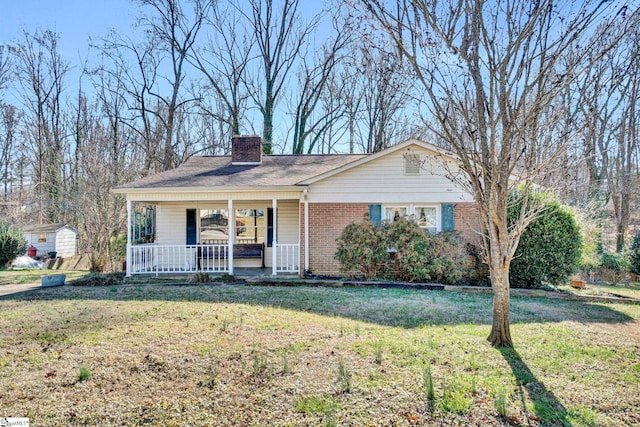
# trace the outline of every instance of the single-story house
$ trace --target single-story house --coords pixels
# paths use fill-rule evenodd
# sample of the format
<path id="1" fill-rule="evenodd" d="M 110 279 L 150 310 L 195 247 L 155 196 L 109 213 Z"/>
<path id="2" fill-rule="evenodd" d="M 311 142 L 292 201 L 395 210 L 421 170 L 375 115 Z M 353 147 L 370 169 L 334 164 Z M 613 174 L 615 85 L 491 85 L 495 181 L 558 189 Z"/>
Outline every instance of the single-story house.
<path id="1" fill-rule="evenodd" d="M 127 274 L 195 272 L 231 273 L 239 267 L 268 268 L 271 274 L 291 273 L 338 274 L 340 266 L 334 257 L 337 238 L 349 223 L 362 221 L 366 214 L 374 221 L 392 220 L 397 215 L 415 219 L 425 231 L 434 232 L 455 229 L 468 241 L 477 241 L 479 225 L 476 206 L 471 195 L 450 178 L 459 168 L 455 156 L 431 144 L 413 138 L 374 154 L 319 155 L 263 155 L 260 136 L 233 136 L 231 156 L 194 156 L 178 168 L 153 175 L 115 188 L 113 192 L 126 195 L 128 215 Z"/>
<path id="2" fill-rule="evenodd" d="M 34 246 L 37 250 L 36 256 L 43 256 L 47 255 L 51 252 L 56 252 L 57 257 L 69 257 L 77 255 L 77 230 L 73 227 L 64 223 L 52 223 L 54 224 L 31 225 L 23 227 L 23 232 L 29 246 Z"/>

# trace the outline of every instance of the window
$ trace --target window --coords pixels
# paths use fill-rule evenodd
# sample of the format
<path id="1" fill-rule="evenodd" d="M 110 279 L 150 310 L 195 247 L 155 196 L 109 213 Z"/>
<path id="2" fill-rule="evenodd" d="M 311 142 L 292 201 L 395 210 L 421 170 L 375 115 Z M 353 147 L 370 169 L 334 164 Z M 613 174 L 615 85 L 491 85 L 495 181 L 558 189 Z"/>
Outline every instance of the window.
<path id="1" fill-rule="evenodd" d="M 394 221 L 399 218 L 405 218 L 412 221 L 415 221 L 419 227 L 423 229 L 425 232 L 436 233 L 441 229 L 441 216 L 440 207 L 437 205 L 416 205 L 410 204 L 407 206 L 385 206 L 382 208 L 383 216 L 382 220 L 389 223 Z"/>
<path id="2" fill-rule="evenodd" d="M 224 209 L 216 209 L 212 210 L 200 210 L 200 241 L 204 244 L 226 244 L 228 241 L 228 211 Z"/>
<path id="3" fill-rule="evenodd" d="M 407 207 L 385 207 L 385 213 L 384 220 L 388 222 L 392 222 L 399 218 L 406 218 L 407 216 Z"/>
<path id="4" fill-rule="evenodd" d="M 46 243 L 47 241 L 47 235 L 45 234 L 38 234 L 38 243 Z"/>
<path id="5" fill-rule="evenodd" d="M 415 219 L 418 225 L 423 229 L 431 233 L 437 233 L 437 208 L 434 206 L 424 206 L 422 207 L 415 207 Z"/>
<path id="6" fill-rule="evenodd" d="M 236 232 L 236 242 L 241 243 L 262 243 L 265 241 L 266 219 L 265 213 L 263 209 L 238 209 L 236 212 L 236 222 L 235 226 Z"/>

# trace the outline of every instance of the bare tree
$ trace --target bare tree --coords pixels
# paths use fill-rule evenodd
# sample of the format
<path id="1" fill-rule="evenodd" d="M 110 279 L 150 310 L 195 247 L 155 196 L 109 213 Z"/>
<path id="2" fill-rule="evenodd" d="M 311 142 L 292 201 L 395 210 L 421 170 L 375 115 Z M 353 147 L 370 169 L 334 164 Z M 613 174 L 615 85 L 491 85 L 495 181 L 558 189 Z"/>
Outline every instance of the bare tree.
<path id="1" fill-rule="evenodd" d="M 625 245 L 625 241 L 631 218 L 631 201 L 640 170 L 640 107 L 640 58 L 637 53 L 640 48 L 640 33 L 636 24 L 633 31 L 628 33 L 623 45 L 627 49 L 620 54 L 626 53 L 628 67 L 618 70 L 626 81 L 624 85 L 623 102 L 615 137 L 614 147 L 608 155 L 609 159 L 609 170 L 607 174 L 607 186 L 613 202 L 616 234 L 615 252 L 623 252 Z"/>
<path id="2" fill-rule="evenodd" d="M 241 133 L 242 122 L 246 114 L 248 95 L 246 85 L 254 34 L 248 33 L 244 22 L 235 8 L 230 8 L 224 3 L 219 3 L 211 9 L 211 15 L 206 18 L 210 31 L 209 38 L 205 46 L 193 52 L 190 59 L 194 66 L 201 71 L 207 83 L 198 89 L 208 89 L 212 92 L 209 96 L 201 95 L 200 105 L 206 114 L 225 123 L 229 128 L 227 135 L 229 141 L 232 135 Z"/>
<path id="3" fill-rule="evenodd" d="M 16 146 L 16 137 L 19 121 L 20 112 L 13 105 L 5 104 L 0 101 L 0 167 L 2 168 L 0 172 L 0 179 L 3 184 L 3 191 L 4 215 L 8 215 L 7 209 L 11 191 L 10 183 L 13 173 L 12 169 L 17 157 L 14 151 Z"/>
<path id="4" fill-rule="evenodd" d="M 150 34 L 154 49 L 167 55 L 171 69 L 170 74 L 161 78 L 169 85 L 170 91 L 168 96 L 162 94 L 163 90 L 162 86 L 152 86 L 148 88 L 149 94 L 155 97 L 160 108 L 153 110 L 164 127 L 164 141 L 161 160 L 162 170 L 167 170 L 177 166 L 174 153 L 175 121 L 178 111 L 195 100 L 182 97 L 184 90 L 182 86 L 187 75 L 185 67 L 188 63 L 187 58 L 192 52 L 199 32 L 212 4 L 211 0 L 193 0 L 189 2 L 192 7 L 188 12 L 182 9 L 182 3 L 178 0 L 136 0 L 142 5 L 151 10 L 151 15 L 140 20 L 148 30 Z"/>
<path id="5" fill-rule="evenodd" d="M 612 49 L 605 49 L 611 42 L 612 35 L 603 37 L 600 33 L 594 36 L 593 43 L 597 51 L 604 49 L 602 60 L 592 64 L 583 75 L 571 88 L 571 101 L 573 109 L 569 115 L 569 120 L 573 121 L 579 132 L 583 153 L 583 163 L 586 169 L 587 181 L 585 198 L 596 203 L 603 209 L 609 199 L 612 203 L 614 213 L 616 241 L 615 248 L 618 253 L 624 249 L 624 241 L 631 217 L 631 204 L 634 176 L 637 172 L 638 164 L 638 127 L 637 123 L 639 86 L 640 58 L 637 53 L 640 37 L 636 25 L 631 25 L 631 30 L 626 32 L 618 44 Z M 628 18 L 638 21 L 638 17 L 632 15 Z"/>
<path id="6" fill-rule="evenodd" d="M 333 29 L 335 35 L 327 40 L 314 56 L 311 63 L 307 57 L 301 58 L 298 79 L 300 86 L 296 98 L 294 117 L 293 140 L 293 154 L 312 153 L 317 143 L 333 125 L 333 121 L 326 120 L 330 118 L 334 121 L 340 110 L 340 103 L 324 104 L 335 108 L 318 108 L 323 99 L 323 95 L 329 88 L 338 66 L 344 61 L 347 50 L 355 35 L 348 23 L 339 19 L 339 15 L 333 18 Z M 310 135 L 311 140 L 306 148 L 306 141 Z M 318 113 L 314 118 L 314 113 Z"/>
<path id="7" fill-rule="evenodd" d="M 158 104 L 149 93 L 158 82 L 158 71 L 160 60 L 157 56 L 152 42 L 136 43 L 131 39 L 111 31 L 106 37 L 92 44 L 99 54 L 101 62 L 96 68 L 88 71 L 93 78 L 94 86 L 98 86 L 98 93 L 102 100 L 109 103 L 110 117 L 133 130 L 137 136 L 134 140 L 139 146 L 141 154 L 144 160 L 141 168 L 143 177 L 163 168 L 161 148 L 162 144 L 163 126 L 159 119 Z M 127 105 L 121 109 L 120 101 Z M 112 128 L 117 125 L 112 123 Z"/>
<path id="8" fill-rule="evenodd" d="M 0 166 L 1 168 L 0 177 L 3 184 L 3 198 L 4 206 L 3 215 L 7 215 L 6 209 L 9 196 L 9 188 L 10 170 L 12 163 L 15 138 L 17 115 L 15 107 L 5 104 L 2 93 L 9 81 L 12 65 L 9 61 L 10 57 L 5 46 L 0 45 Z"/>
<path id="9" fill-rule="evenodd" d="M 359 94 L 362 98 L 363 106 L 361 121 L 365 129 L 363 141 L 365 153 L 372 153 L 377 152 L 393 144 L 398 131 L 397 127 L 401 122 L 400 115 L 409 102 L 410 73 L 395 52 L 376 48 L 373 44 L 361 47 L 359 57 L 361 61 L 361 82 Z M 381 47 L 378 42 L 374 44 Z"/>
<path id="10" fill-rule="evenodd" d="M 33 154 L 35 179 L 35 186 L 39 200 L 39 221 L 59 222 L 63 220 L 63 190 L 62 168 L 65 140 L 65 132 L 63 128 L 63 99 L 64 79 L 70 66 L 62 60 L 58 47 L 59 34 L 49 30 L 42 30 L 31 34 L 25 31 L 21 42 L 15 46 L 17 76 L 21 84 L 23 101 L 27 111 L 23 122 L 29 146 Z"/>
<path id="11" fill-rule="evenodd" d="M 319 23 L 319 16 L 312 18 L 308 24 L 301 24 L 299 13 L 300 0 L 282 0 L 282 8 L 277 10 L 274 0 L 249 0 L 250 12 L 245 15 L 251 27 L 257 47 L 260 65 L 259 70 L 250 84 L 250 90 L 252 98 L 263 116 L 263 150 L 270 155 L 272 151 L 274 116 L 276 106 L 281 97 L 289 74 L 299 57 L 301 50 Z"/>
<path id="12" fill-rule="evenodd" d="M 393 8 L 380 0 L 363 3 L 380 27 L 390 35 L 403 58 L 410 64 L 425 93 L 425 107 L 438 124 L 433 130 L 452 150 L 459 160 L 460 171 L 451 171 L 454 178 L 474 195 L 485 232 L 485 256 L 488 263 L 493 291 L 493 322 L 489 340 L 493 346 L 512 346 L 509 317 L 509 268 L 522 232 L 537 213 L 538 208 L 525 202 L 514 224 L 507 222 L 507 210 L 511 191 L 515 185 L 524 184 L 523 201 L 528 200 L 527 188 L 557 164 L 557 160 L 567 148 L 561 139 L 539 137 L 548 123 L 541 121 L 552 118 L 549 108 L 561 89 L 578 75 L 577 63 L 559 61 L 571 45 L 577 50 L 576 41 L 584 39 L 601 20 L 605 11 L 614 7 L 602 2 L 587 2 L 579 7 L 573 3 L 558 6 L 551 0 L 525 0 L 485 2 L 481 0 L 430 2 L 418 0 L 399 1 Z M 597 54 L 586 44 L 582 44 L 577 58 L 589 56 L 595 61 Z M 617 24 L 622 27 L 628 23 L 625 18 Z M 606 31 L 608 27 L 602 27 L 597 31 Z"/>

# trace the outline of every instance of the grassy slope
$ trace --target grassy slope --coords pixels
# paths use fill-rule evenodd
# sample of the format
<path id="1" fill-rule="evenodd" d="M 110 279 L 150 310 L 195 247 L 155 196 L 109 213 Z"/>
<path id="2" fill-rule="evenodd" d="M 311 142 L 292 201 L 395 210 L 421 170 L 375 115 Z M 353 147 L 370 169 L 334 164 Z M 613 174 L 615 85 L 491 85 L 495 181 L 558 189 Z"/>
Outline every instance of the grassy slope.
<path id="1" fill-rule="evenodd" d="M 0 300 L 0 416 L 28 416 L 35 425 L 305 425 L 504 425 L 505 421 L 517 425 L 637 425 L 640 421 L 640 306 L 597 304 L 529 298 L 512 298 L 514 350 L 496 350 L 487 344 L 491 312 L 491 295 L 397 290 L 221 286 L 103 287 L 84 288 L 64 286 Z M 87 367 L 92 377 L 79 382 L 80 367 Z M 430 374 L 433 384 L 433 402 L 424 383 Z"/>

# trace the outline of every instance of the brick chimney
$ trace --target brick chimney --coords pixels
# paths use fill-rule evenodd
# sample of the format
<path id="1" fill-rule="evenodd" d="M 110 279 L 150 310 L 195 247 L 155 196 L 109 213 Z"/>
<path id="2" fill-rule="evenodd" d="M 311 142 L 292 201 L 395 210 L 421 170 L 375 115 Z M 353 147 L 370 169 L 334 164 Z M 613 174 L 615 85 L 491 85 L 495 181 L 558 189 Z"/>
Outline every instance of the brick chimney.
<path id="1" fill-rule="evenodd" d="M 262 140 L 260 136 L 256 135 L 234 135 L 232 138 L 232 164 L 260 164 L 262 160 Z"/>

